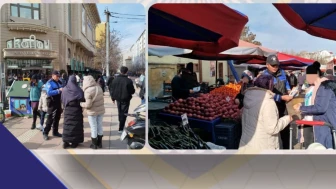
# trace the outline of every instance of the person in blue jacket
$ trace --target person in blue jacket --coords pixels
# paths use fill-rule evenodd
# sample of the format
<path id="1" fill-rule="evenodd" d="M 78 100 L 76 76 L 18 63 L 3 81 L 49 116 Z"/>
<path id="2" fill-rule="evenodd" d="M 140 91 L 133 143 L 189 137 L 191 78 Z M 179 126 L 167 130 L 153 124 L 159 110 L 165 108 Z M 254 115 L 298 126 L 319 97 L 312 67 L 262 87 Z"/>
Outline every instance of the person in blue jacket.
<path id="1" fill-rule="evenodd" d="M 63 91 L 62 85 L 59 81 L 60 77 L 60 75 L 59 71 L 53 71 L 52 73 L 52 77 L 45 85 L 46 90 L 47 94 L 47 102 L 48 110 L 47 108 L 48 117 L 46 123 L 46 125 L 43 132 L 43 136 L 44 140 L 49 140 L 48 135 L 51 129 L 52 126 L 53 128 L 53 136 L 59 137 L 63 137 L 62 136 L 58 131 L 59 122 L 62 112 L 61 97 L 62 89 Z"/>
<path id="2" fill-rule="evenodd" d="M 280 64 L 280 63 L 277 56 L 275 55 L 271 55 L 267 57 L 266 64 L 267 69 L 262 73 L 264 74 L 273 76 L 273 80 L 274 86 L 273 93 L 275 93 L 274 98 L 275 101 L 279 112 L 279 117 L 282 117 L 288 114 L 286 106 L 286 102 L 287 102 L 293 99 L 293 97 L 289 96 L 290 91 L 291 89 L 288 81 L 286 75 L 285 71 L 279 68 Z M 282 144 L 282 148 L 285 149 L 289 149 L 289 137 L 290 139 L 289 128 L 291 127 L 285 127 L 285 129 L 280 132 Z"/>
<path id="3" fill-rule="evenodd" d="M 329 79 L 325 77 L 322 77 L 322 73 L 320 69 L 320 63 L 316 62 L 306 68 L 306 78 L 308 83 L 315 86 L 311 98 L 311 106 L 305 106 L 301 103 L 294 105 L 294 109 L 299 113 L 303 115 L 309 115 L 313 116 L 313 121 L 322 121 L 331 124 L 335 129 L 336 127 L 336 82 Z M 334 148 L 331 129 L 326 126 L 317 126 L 313 128 L 314 138 L 314 142 L 319 143 L 323 145 L 327 148 Z"/>
<path id="4" fill-rule="evenodd" d="M 36 127 L 36 123 L 37 117 L 40 117 L 40 114 L 38 110 L 39 104 L 39 100 L 41 95 L 42 85 L 43 87 L 43 83 L 40 79 L 38 82 L 38 78 L 37 75 L 33 75 L 31 79 L 30 86 L 30 106 L 32 107 L 33 113 L 33 121 L 31 129 L 35 129 Z"/>

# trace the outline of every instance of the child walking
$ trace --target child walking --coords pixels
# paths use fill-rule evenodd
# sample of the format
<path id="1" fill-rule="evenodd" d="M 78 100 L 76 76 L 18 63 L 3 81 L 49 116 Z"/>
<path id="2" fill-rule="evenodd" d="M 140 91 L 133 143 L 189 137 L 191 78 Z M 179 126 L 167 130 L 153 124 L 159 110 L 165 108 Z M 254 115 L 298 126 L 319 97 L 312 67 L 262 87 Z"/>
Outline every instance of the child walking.
<path id="1" fill-rule="evenodd" d="M 38 129 L 42 131 L 43 131 L 44 127 L 43 128 L 44 122 L 44 120 L 47 113 L 47 93 L 45 88 L 44 85 L 43 86 L 40 99 L 39 100 L 39 106 L 38 110 L 40 111 L 41 118 L 40 116 L 40 125 L 36 128 Z"/>

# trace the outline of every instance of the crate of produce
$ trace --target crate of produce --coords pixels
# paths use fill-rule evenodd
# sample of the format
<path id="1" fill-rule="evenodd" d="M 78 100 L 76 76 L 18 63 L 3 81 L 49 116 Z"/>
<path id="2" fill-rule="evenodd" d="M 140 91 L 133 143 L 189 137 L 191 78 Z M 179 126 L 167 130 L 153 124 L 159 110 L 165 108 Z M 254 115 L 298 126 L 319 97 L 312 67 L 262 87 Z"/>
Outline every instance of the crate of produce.
<path id="1" fill-rule="evenodd" d="M 220 123 L 221 122 L 221 118 L 217 118 L 211 121 L 209 121 L 193 118 L 189 118 L 188 116 L 188 121 L 191 128 L 198 128 L 202 129 L 207 132 L 211 134 L 212 140 L 212 142 L 215 142 L 214 129 L 214 127 L 215 125 Z M 174 125 L 179 125 L 180 122 L 182 122 L 182 120 L 181 116 L 163 113 L 159 113 L 159 118 L 168 123 Z"/>
<path id="2" fill-rule="evenodd" d="M 241 123 L 236 121 L 231 120 L 227 120 L 215 125 L 214 129 L 215 135 L 215 144 L 218 145 L 223 146 L 227 149 L 238 149 L 241 135 L 242 130 L 241 127 Z"/>

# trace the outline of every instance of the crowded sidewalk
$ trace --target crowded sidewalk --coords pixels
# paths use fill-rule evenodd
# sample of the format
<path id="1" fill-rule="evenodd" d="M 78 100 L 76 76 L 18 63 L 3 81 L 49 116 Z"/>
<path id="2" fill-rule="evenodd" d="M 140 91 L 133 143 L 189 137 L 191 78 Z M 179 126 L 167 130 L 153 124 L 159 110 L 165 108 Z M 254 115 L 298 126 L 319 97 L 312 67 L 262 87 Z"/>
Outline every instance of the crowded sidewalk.
<path id="1" fill-rule="evenodd" d="M 31 131 L 32 118 L 20 117 L 14 117 L 7 120 L 4 124 L 7 129 L 26 147 L 29 149 L 62 149 L 62 138 L 50 136 L 48 141 L 43 140 L 42 132 L 36 129 Z M 120 141 L 120 135 L 118 132 L 118 112 L 117 105 L 113 104 L 108 92 L 104 92 L 104 98 L 105 114 L 103 120 L 103 125 L 104 135 L 102 144 L 104 149 L 127 149 L 127 143 Z M 78 145 L 77 149 L 90 149 L 91 139 L 91 135 L 90 128 L 87 116 L 86 111 L 83 112 L 84 118 L 84 143 Z M 135 108 L 140 105 L 141 101 L 138 95 L 139 93 L 139 89 L 136 89 L 136 93 L 134 94 L 130 104 L 129 112 L 132 113 Z M 60 121 L 59 128 L 59 132 L 62 133 L 63 131 L 63 113 Z M 126 125 L 131 119 L 133 118 L 127 118 Z M 36 122 L 39 124 L 39 121 Z"/>

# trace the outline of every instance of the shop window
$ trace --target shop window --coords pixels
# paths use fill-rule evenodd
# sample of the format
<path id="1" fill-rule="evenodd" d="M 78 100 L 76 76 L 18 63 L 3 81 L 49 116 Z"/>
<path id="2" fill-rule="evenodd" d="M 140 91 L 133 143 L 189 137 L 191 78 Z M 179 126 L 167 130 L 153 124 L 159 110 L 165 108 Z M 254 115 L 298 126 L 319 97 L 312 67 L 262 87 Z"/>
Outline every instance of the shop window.
<path id="1" fill-rule="evenodd" d="M 10 4 L 10 13 L 12 15 L 10 16 L 23 18 L 30 19 L 40 20 L 40 4 L 37 4 L 19 3 L 17 4 Z"/>
<path id="2" fill-rule="evenodd" d="M 68 30 L 70 37 L 72 34 L 72 33 L 71 26 L 72 28 L 71 20 L 72 16 L 71 18 L 71 4 L 68 4 L 68 28 L 69 32 Z"/>

